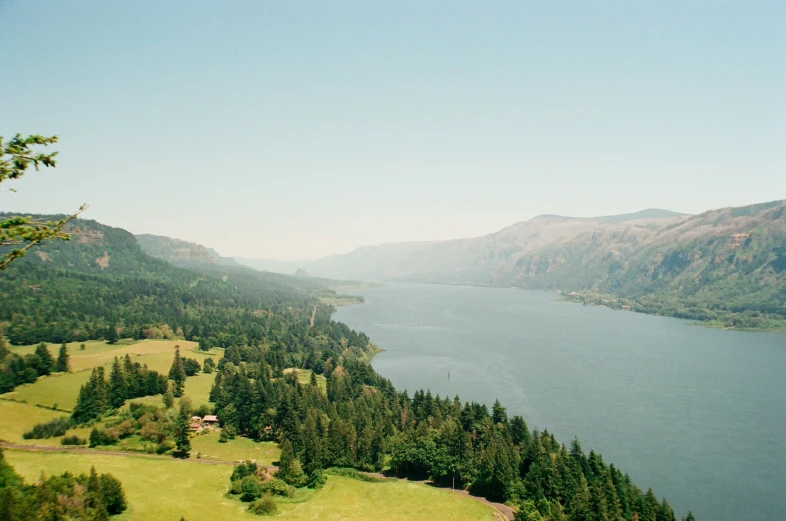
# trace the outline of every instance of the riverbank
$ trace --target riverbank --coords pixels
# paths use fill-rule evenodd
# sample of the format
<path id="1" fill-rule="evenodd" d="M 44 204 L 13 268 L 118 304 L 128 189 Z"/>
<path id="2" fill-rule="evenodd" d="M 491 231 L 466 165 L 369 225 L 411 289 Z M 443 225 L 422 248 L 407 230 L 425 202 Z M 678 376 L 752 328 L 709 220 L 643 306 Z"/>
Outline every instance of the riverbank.
<path id="1" fill-rule="evenodd" d="M 751 331 L 786 332 L 786 319 L 772 316 L 754 315 L 750 312 L 737 313 L 713 309 L 693 307 L 687 307 L 678 302 L 657 302 L 649 303 L 612 295 L 576 292 L 566 293 L 557 291 L 561 294 L 558 301 L 576 303 L 591 306 L 600 306 L 616 310 L 631 311 L 644 314 L 682 319 L 692 321 L 690 325 L 718 329 L 740 331 Z"/>

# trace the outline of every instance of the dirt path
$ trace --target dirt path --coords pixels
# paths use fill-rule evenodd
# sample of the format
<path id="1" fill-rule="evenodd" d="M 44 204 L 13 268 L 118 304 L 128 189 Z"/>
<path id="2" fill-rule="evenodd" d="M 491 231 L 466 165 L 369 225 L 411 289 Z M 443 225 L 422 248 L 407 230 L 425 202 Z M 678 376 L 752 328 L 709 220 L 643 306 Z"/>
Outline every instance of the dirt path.
<path id="1" fill-rule="evenodd" d="M 169 456 L 127 451 L 108 451 L 85 448 L 62 446 L 23 445 L 5 442 L 0 442 L 0 448 L 5 449 L 36 452 L 60 452 L 129 457 L 139 457 L 180 461 L 186 462 L 217 465 L 237 465 L 236 461 L 198 459 L 186 459 L 178 460 Z M 478 501 L 491 507 L 496 510 L 495 517 L 504 520 L 513 521 L 515 516 L 514 511 L 506 505 L 489 501 L 485 498 L 471 495 L 466 490 L 450 489 L 454 493 Z M 409 481 L 439 488 L 431 482 L 426 480 L 409 480 L 405 478 L 397 478 L 386 476 L 380 473 L 363 473 L 367 475 L 382 479 L 394 479 L 402 481 Z M 279 469 L 271 464 L 266 466 L 269 472 L 274 472 Z"/>
<path id="2" fill-rule="evenodd" d="M 310 327 L 312 327 L 314 326 L 316 310 L 317 310 L 317 305 L 315 305 L 312 311 L 312 315 L 310 321 Z"/>

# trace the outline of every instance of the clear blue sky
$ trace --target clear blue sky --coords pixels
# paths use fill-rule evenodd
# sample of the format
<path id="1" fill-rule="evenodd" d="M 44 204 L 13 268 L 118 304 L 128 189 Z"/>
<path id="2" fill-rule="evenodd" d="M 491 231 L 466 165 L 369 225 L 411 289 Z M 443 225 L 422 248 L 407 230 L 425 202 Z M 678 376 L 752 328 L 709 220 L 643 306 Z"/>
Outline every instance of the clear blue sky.
<path id="1" fill-rule="evenodd" d="M 155 233 L 203 243 L 226 255 L 287 259 L 313 258 L 371 243 L 450 238 L 484 234 L 543 213 L 583 216 L 623 213 L 656 206 L 689 213 L 786 197 L 786 1 L 733 1 L 468 2 L 464 1 L 204 2 L 0 0 L 0 136 L 31 132 L 60 135 L 58 169 L 30 174 L 14 185 L 20 193 L 0 193 L 0 210 L 63 213 L 90 202 L 88 217 L 138 233 Z"/>

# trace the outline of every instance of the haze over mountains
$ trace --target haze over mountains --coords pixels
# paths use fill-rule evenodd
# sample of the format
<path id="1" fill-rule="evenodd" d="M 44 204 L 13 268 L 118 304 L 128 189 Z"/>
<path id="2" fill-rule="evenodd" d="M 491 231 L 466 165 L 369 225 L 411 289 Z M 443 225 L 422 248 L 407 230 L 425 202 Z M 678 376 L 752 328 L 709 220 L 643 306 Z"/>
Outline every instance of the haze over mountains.
<path id="1" fill-rule="evenodd" d="M 786 315 L 786 201 L 781 200 L 742 207 L 718 209 L 691 216 L 663 210 L 652 209 L 625 215 L 583 218 L 542 215 L 481 237 L 454 240 L 388 244 L 362 247 L 346 254 L 329 256 L 312 262 L 288 263 L 242 259 L 237 261 L 255 268 L 287 272 L 300 268 L 318 276 L 388 281 L 473 284 L 582 292 L 596 300 L 598 295 L 606 295 L 605 302 L 650 312 L 710 320 L 719 318 L 716 313 L 754 313 Z"/>

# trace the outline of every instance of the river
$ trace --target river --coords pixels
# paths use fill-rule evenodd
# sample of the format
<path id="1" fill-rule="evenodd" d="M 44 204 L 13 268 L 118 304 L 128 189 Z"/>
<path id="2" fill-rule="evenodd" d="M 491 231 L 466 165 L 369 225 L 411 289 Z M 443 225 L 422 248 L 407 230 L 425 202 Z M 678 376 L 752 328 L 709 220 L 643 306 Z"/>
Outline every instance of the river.
<path id="1" fill-rule="evenodd" d="M 652 487 L 659 498 L 665 496 L 680 518 L 690 508 L 700 521 L 737 521 L 743 519 L 786 519 L 786 333 L 724 331 L 688 325 L 685 321 L 555 301 L 557 294 L 509 289 L 411 284 L 392 284 L 353 293 L 365 296 L 366 304 L 341 307 L 333 318 L 368 334 L 384 351 L 373 359 L 374 368 L 401 389 L 431 388 L 432 393 L 487 403 L 499 398 L 510 414 L 523 414 L 531 428 L 547 429 L 566 444 L 576 435 L 586 452 L 593 448 L 628 474 L 641 489 Z"/>

